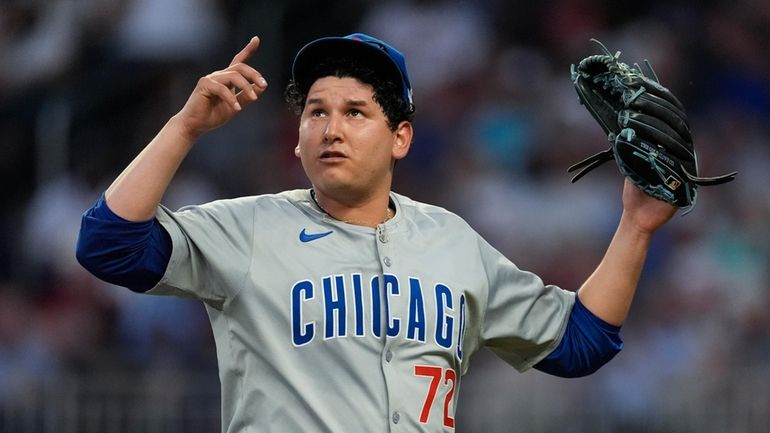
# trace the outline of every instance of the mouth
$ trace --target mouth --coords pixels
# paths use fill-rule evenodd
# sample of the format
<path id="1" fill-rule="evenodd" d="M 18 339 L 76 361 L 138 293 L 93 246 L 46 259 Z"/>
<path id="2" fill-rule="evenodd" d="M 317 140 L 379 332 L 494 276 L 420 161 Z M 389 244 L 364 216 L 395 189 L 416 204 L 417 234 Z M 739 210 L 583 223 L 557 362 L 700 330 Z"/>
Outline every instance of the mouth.
<path id="1" fill-rule="evenodd" d="M 337 161 L 348 158 L 345 154 L 341 152 L 332 150 L 324 150 L 320 155 L 319 159 L 323 161 Z"/>

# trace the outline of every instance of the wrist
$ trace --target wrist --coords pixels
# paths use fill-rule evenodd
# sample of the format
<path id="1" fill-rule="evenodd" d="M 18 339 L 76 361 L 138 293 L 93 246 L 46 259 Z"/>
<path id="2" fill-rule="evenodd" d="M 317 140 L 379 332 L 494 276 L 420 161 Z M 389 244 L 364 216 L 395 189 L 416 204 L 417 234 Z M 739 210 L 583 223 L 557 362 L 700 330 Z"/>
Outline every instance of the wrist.
<path id="1" fill-rule="evenodd" d="M 649 242 L 660 226 L 651 226 L 641 222 L 632 214 L 624 211 L 621 216 L 618 227 L 619 231 L 624 231 L 638 240 L 636 241 L 645 241 Z"/>
<path id="2" fill-rule="evenodd" d="M 191 146 L 199 139 L 203 132 L 189 126 L 189 125 L 179 113 L 178 113 L 169 119 L 167 126 L 171 131 L 182 139 L 185 144 Z"/>

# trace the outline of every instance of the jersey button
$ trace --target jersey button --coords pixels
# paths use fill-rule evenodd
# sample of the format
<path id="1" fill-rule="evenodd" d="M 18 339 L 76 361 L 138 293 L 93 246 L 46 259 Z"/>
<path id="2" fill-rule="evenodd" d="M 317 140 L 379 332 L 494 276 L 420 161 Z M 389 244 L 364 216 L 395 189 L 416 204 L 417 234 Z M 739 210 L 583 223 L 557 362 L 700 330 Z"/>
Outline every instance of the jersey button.
<path id="1" fill-rule="evenodd" d="M 389 257 L 385 257 L 383 260 L 385 266 L 390 267 L 392 263 L 391 259 Z"/>
<path id="2" fill-rule="evenodd" d="M 384 226 L 380 225 L 377 230 L 378 234 L 378 238 L 381 243 L 387 243 L 389 240 L 389 238 Z"/>
<path id="3" fill-rule="evenodd" d="M 398 411 L 395 411 L 392 416 L 392 420 L 394 424 L 398 424 L 398 423 L 400 420 L 400 415 Z"/>
<path id="4" fill-rule="evenodd" d="M 387 362 L 390 362 L 392 360 L 393 356 L 393 352 L 389 350 L 388 350 L 385 355 L 385 358 Z"/>

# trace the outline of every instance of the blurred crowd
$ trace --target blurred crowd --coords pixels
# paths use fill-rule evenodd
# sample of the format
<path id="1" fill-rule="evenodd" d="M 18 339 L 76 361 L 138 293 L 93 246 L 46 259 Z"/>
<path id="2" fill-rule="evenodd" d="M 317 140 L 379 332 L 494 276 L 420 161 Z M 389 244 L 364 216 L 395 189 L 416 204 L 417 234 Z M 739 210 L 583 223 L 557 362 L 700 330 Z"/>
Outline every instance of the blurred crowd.
<path id="1" fill-rule="evenodd" d="M 335 1 L 331 2 L 215 0 L 6 0 L 0 4 L 0 180 L 4 186 L 0 216 L 0 407 L 12 407 L 46 381 L 107 372 L 133 378 L 152 370 L 206 372 L 216 379 L 216 360 L 205 310 L 195 301 L 136 295 L 92 278 L 73 259 L 80 217 L 119 172 L 183 104 L 199 77 L 224 66 L 254 33 L 263 41 L 252 63 L 271 85 L 259 102 L 199 142 L 181 168 L 163 203 L 170 207 L 309 186 L 293 153 L 298 121 L 282 100 L 294 53 L 314 37 L 364 31 L 391 42 L 406 54 L 417 103 L 416 138 L 410 154 L 396 169 L 395 191 L 456 211 L 519 266 L 540 274 L 545 281 L 574 291 L 598 263 L 619 218 L 622 177 L 609 163 L 572 185 L 566 167 L 608 146 L 606 137 L 577 99 L 569 77 L 570 64 L 599 51 L 588 39 L 594 36 L 629 63 L 649 59 L 662 82 L 681 98 L 688 111 L 703 176 L 738 170 L 736 182 L 701 189 L 694 212 L 672 220 L 656 237 L 630 318 L 622 331 L 627 347 L 609 366 L 589 378 L 569 381 L 518 373 L 483 353 L 472 367 L 460 399 L 458 426 L 464 431 L 516 431 L 510 415 L 539 395 L 541 414 L 568 413 L 585 401 L 597 402 L 624 431 L 653 431 L 647 414 L 656 413 L 680 418 L 690 402 L 711 402 L 737 385 L 770 390 L 770 81 L 770 3 L 761 0 L 616 2 L 594 0 L 514 1 Z M 545 423 L 522 431 L 551 431 Z"/>

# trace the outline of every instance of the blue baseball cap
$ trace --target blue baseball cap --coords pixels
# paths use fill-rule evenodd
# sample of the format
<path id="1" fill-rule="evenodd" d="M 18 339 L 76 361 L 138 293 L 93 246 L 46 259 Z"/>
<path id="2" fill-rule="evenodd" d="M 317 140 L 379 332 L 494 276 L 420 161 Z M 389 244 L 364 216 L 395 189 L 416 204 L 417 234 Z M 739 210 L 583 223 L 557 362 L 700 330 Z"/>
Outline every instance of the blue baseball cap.
<path id="1" fill-rule="evenodd" d="M 343 37 L 325 37 L 312 41 L 299 50 L 294 60 L 292 68 L 292 78 L 298 85 L 301 90 L 306 93 L 318 77 L 314 66 L 327 57 L 343 57 L 348 56 L 370 64 L 379 73 L 385 77 L 401 84 L 403 91 L 403 97 L 409 106 L 410 111 L 414 109 L 413 93 L 406 67 L 405 59 L 402 53 L 383 41 L 362 33 L 356 33 Z"/>

